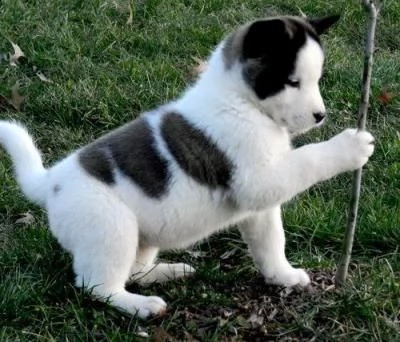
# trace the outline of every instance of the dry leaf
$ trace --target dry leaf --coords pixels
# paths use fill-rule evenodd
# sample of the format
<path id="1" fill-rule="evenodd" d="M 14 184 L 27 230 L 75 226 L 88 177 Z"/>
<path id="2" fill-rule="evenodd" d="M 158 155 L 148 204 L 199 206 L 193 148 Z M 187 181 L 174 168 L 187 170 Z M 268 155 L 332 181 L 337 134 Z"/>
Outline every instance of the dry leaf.
<path id="1" fill-rule="evenodd" d="M 192 257 L 197 259 L 198 258 L 202 258 L 208 255 L 207 254 L 207 253 L 202 251 L 198 251 L 188 250 L 185 252 L 188 254 Z"/>
<path id="2" fill-rule="evenodd" d="M 53 81 L 49 79 L 40 71 L 39 70 L 36 74 L 39 78 L 41 81 L 49 83 L 53 83 Z"/>
<path id="3" fill-rule="evenodd" d="M 138 326 L 137 332 L 134 334 L 140 337 L 147 338 L 149 337 L 149 335 L 145 330 L 145 329 L 140 326 Z"/>
<path id="4" fill-rule="evenodd" d="M 106 6 L 111 6 L 116 9 L 119 13 L 124 14 L 130 11 L 129 7 L 130 7 L 131 4 L 133 4 L 133 0 L 111 0 L 113 1 L 109 1 L 104 4 Z"/>
<path id="5" fill-rule="evenodd" d="M 229 311 L 224 309 L 223 311 L 222 309 L 222 316 L 227 319 L 227 317 L 228 319 L 231 315 L 232 317 L 233 311 Z"/>
<path id="6" fill-rule="evenodd" d="M 294 290 L 294 288 L 292 287 L 284 287 L 286 288 L 282 289 L 279 293 L 282 298 L 288 297 Z"/>
<path id="7" fill-rule="evenodd" d="M 11 97 L 10 104 L 18 111 L 20 110 L 21 106 L 25 100 L 27 96 L 23 96 L 19 94 L 19 83 L 17 82 L 11 89 Z"/>
<path id="8" fill-rule="evenodd" d="M 119 1 L 114 0 L 110 2 L 112 3 L 112 4 L 115 8 L 116 9 L 120 11 L 124 11 L 123 9 L 124 5 L 123 7 L 119 2 Z"/>
<path id="9" fill-rule="evenodd" d="M 299 16 L 303 18 L 307 18 L 307 15 L 303 12 L 301 8 L 297 6 L 297 8 L 299 12 Z"/>
<path id="10" fill-rule="evenodd" d="M 238 248 L 233 248 L 229 250 L 228 250 L 221 255 L 220 257 L 222 260 L 231 259 L 233 255 L 234 255 L 238 252 Z"/>
<path id="11" fill-rule="evenodd" d="M 185 341 L 186 342 L 200 342 L 197 340 L 190 334 L 186 331 L 184 331 Z"/>
<path id="12" fill-rule="evenodd" d="M 276 308 L 274 308 L 272 312 L 268 315 L 267 320 L 272 321 L 274 319 L 278 312 L 278 309 Z"/>
<path id="13" fill-rule="evenodd" d="M 18 59 L 21 57 L 25 56 L 23 52 L 20 47 L 16 44 L 10 41 L 11 45 L 13 46 L 14 52 L 13 54 L 10 54 L 10 58 L 9 59 L 10 65 L 15 66 L 17 66 Z"/>
<path id="14" fill-rule="evenodd" d="M 395 94 L 386 87 L 384 87 L 380 92 L 380 93 L 377 98 L 377 101 L 382 105 L 387 105 L 395 96 Z"/>
<path id="15" fill-rule="evenodd" d="M 132 25 L 133 23 L 133 6 L 132 2 L 129 2 L 128 7 L 129 11 L 129 15 L 128 19 L 126 23 L 128 25 Z"/>
<path id="16" fill-rule="evenodd" d="M 207 62 L 197 57 L 193 56 L 192 55 L 192 59 L 198 64 L 192 68 L 191 72 L 193 76 L 196 76 L 205 71 L 207 67 Z"/>
<path id="17" fill-rule="evenodd" d="M 173 341 L 173 340 L 172 336 L 165 331 L 162 327 L 156 327 L 150 340 L 150 342 L 160 342 Z"/>
<path id="18" fill-rule="evenodd" d="M 32 224 L 35 220 L 34 216 L 29 212 L 25 212 L 27 213 L 23 213 L 20 218 L 15 221 L 15 224 L 21 224 L 28 225 Z"/>
<path id="19" fill-rule="evenodd" d="M 252 313 L 248 320 L 248 321 L 253 329 L 261 326 L 264 322 L 264 317 L 259 315 L 255 313 Z"/>

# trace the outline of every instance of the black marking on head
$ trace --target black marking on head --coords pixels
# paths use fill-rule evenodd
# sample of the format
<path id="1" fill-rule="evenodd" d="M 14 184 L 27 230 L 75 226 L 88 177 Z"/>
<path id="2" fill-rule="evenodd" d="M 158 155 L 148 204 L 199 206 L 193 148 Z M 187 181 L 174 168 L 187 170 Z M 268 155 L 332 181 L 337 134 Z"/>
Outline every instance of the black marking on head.
<path id="1" fill-rule="evenodd" d="M 201 184 L 206 185 L 213 189 L 220 187 L 225 189 L 229 187 L 233 171 L 233 166 L 230 160 L 206 134 L 198 128 L 195 127 L 185 119 L 182 115 L 175 113 L 167 113 L 164 118 L 161 127 L 161 134 L 170 152 L 184 172 Z"/>
<path id="2" fill-rule="evenodd" d="M 92 143 L 84 148 L 80 153 L 80 160 L 81 164 L 89 174 L 110 185 L 115 183 L 115 181 L 113 169 L 117 169 L 141 188 L 144 193 L 153 198 L 159 198 L 166 193 L 170 179 L 167 161 L 160 155 L 155 146 L 155 142 L 151 128 L 144 118 L 140 117 L 132 122 L 127 124 Z"/>
<path id="3" fill-rule="evenodd" d="M 56 184 L 53 188 L 53 192 L 55 195 L 59 193 L 61 190 L 61 189 L 60 185 Z"/>
<path id="4" fill-rule="evenodd" d="M 304 45 L 308 36 L 320 44 L 319 34 L 325 31 L 338 20 L 338 16 L 333 16 L 320 19 L 312 19 L 308 20 L 296 17 L 282 17 L 255 21 L 241 28 L 226 39 L 223 51 L 224 60 L 227 68 L 231 67 L 236 59 L 243 65 L 243 76 L 245 81 L 252 87 L 258 98 L 263 99 L 276 94 L 285 88 L 286 85 L 290 85 L 290 77 L 294 71 L 297 57 L 299 51 Z"/>
<path id="5" fill-rule="evenodd" d="M 277 93 L 284 89 L 288 80 L 294 71 L 297 57 L 299 50 L 304 46 L 308 34 L 319 43 L 319 39 L 312 28 L 299 21 L 291 19 L 271 19 L 273 20 L 255 21 L 249 28 L 243 42 L 242 59 L 244 65 L 243 74 L 244 78 L 253 88 L 255 92 L 260 99 L 264 99 Z"/>

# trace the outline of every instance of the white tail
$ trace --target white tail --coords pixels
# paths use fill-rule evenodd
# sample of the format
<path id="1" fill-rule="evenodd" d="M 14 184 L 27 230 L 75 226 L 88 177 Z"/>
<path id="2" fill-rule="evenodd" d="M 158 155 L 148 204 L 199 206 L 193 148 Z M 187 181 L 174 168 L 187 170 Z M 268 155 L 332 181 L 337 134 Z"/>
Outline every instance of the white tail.
<path id="1" fill-rule="evenodd" d="M 37 148 L 28 132 L 21 124 L 15 122 L 1 121 L 0 119 L 0 143 L 11 157 L 13 163 L 17 181 L 25 195 L 31 200 L 43 206 L 45 203 L 47 192 L 46 179 L 47 171 L 43 166 L 40 152 Z"/>

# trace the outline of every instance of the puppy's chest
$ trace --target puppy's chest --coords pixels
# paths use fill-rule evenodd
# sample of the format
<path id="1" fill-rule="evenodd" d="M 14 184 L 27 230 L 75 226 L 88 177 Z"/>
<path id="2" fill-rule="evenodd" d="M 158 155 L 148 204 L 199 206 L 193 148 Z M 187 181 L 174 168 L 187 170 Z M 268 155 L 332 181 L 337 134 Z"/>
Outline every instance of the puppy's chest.
<path id="1" fill-rule="evenodd" d="M 245 172 L 251 174 L 252 170 L 256 171 L 257 166 L 264 167 L 271 165 L 286 157 L 287 153 L 292 149 L 291 143 L 289 137 L 285 134 L 280 134 L 280 132 L 272 131 L 262 127 L 259 129 L 248 132 L 244 132 L 239 136 L 234 137 L 230 140 L 226 141 L 224 148 L 233 162 L 237 171 L 247 170 Z"/>

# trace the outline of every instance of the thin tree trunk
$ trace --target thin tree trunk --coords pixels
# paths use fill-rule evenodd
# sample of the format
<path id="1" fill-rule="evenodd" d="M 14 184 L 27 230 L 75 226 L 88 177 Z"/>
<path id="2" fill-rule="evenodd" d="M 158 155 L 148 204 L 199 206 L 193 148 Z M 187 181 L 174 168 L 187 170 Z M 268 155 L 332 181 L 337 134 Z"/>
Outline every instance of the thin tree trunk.
<path id="1" fill-rule="evenodd" d="M 361 101 L 359 108 L 358 127 L 359 130 L 365 130 L 366 126 L 367 113 L 369 104 L 370 88 L 371 77 L 373 61 L 374 44 L 376 23 L 379 12 L 381 6 L 375 5 L 374 0 L 362 0 L 363 3 L 369 15 L 367 35 L 365 50 L 364 67 L 363 71 Z M 341 257 L 338 266 L 335 279 L 336 286 L 342 286 L 346 279 L 348 272 L 348 267 L 350 262 L 354 238 L 359 201 L 361 184 L 362 169 L 358 169 L 353 173 L 352 190 L 349 206 L 349 211 L 346 230 L 344 238 L 343 249 Z"/>

